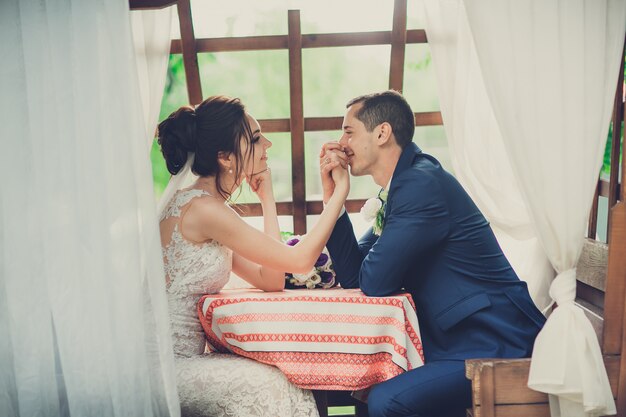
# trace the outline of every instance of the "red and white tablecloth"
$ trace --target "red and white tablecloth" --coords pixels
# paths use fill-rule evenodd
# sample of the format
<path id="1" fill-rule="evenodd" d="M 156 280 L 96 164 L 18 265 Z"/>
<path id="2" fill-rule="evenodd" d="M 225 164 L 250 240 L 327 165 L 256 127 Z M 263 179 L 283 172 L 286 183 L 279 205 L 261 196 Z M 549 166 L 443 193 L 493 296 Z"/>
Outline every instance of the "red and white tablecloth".
<path id="1" fill-rule="evenodd" d="M 198 305 L 198 314 L 210 345 L 217 351 L 235 353 L 265 363 L 278 366 L 291 382 L 302 388 L 328 390 L 360 390 L 393 377 L 403 372 L 423 365 L 423 354 L 414 304 L 409 293 L 383 297 L 367 297 L 360 290 L 344 289 L 287 290 L 277 293 L 248 290 L 224 290 L 218 294 L 203 296 Z"/>

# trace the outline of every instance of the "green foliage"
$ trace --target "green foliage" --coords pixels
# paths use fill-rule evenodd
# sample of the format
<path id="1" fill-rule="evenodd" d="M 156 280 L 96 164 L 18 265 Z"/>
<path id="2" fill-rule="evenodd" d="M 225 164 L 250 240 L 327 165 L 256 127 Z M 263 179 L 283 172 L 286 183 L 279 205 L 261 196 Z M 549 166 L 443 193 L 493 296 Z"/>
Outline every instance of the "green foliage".
<path id="1" fill-rule="evenodd" d="M 601 172 L 601 176 L 609 178 L 610 171 L 611 157 L 611 153 L 613 133 L 613 124 L 611 121 L 609 128 L 607 141 L 604 154 L 603 165 Z M 621 128 L 621 141 L 620 166 L 624 154 L 623 149 L 624 128 L 624 124 L 622 121 Z"/>
<path id="2" fill-rule="evenodd" d="M 610 173 L 610 166 L 611 154 L 613 131 L 613 124 L 611 121 L 609 128 L 607 140 L 604 155 L 603 162 L 603 166 L 601 172 L 601 177 L 608 177 Z M 624 153 L 624 144 L 623 140 L 624 136 L 624 124 L 622 121 L 621 128 L 621 141 L 620 166 Z M 624 59 L 625 63 L 624 68 L 624 78 L 626 81 L 626 56 Z M 625 82 L 624 88 L 626 88 L 626 84 Z"/>
<path id="3" fill-rule="evenodd" d="M 305 117 L 342 116 L 347 101 L 358 95 L 386 89 L 388 81 L 390 45 L 357 47 L 306 49 L 302 51 L 303 71 L 303 89 Z M 290 118 L 288 50 L 271 50 L 221 53 L 200 53 L 198 59 L 203 96 L 222 94 L 241 98 L 250 113 L 258 119 Z M 422 45 L 410 45 L 407 50 L 405 70 L 405 95 L 416 111 L 438 110 L 438 105 L 429 50 Z M 292 184 L 291 143 L 290 133 L 267 133 L 267 137 L 274 144 L 268 153 L 277 201 L 291 201 Z M 183 60 L 181 55 L 171 55 L 169 62 L 167 80 L 159 120 L 163 120 L 179 107 L 188 103 Z M 307 132 L 305 136 L 305 172 L 307 199 L 315 199 L 321 196 L 317 155 L 323 142 L 339 139 L 341 131 L 328 132 Z M 423 147 L 435 154 L 447 153 L 443 128 L 417 128 L 416 138 Z M 170 178 L 156 141 L 151 152 L 155 193 L 158 198 Z M 254 27 L 254 33 L 267 33 L 283 28 L 286 33 L 286 13 L 266 12 Z M 367 198 L 375 195 L 377 188 L 370 179 L 365 177 L 352 180 L 351 198 Z M 256 196 L 244 185 L 235 201 L 242 203 L 256 201 Z M 237 23 L 238 15 L 228 21 L 227 37 Z M 317 32 L 314 22 L 307 22 L 307 32 Z M 444 164 L 448 158 L 443 156 Z"/>
<path id="4" fill-rule="evenodd" d="M 181 106 L 189 103 L 188 102 L 186 87 L 186 80 L 183 62 L 182 55 L 170 55 L 164 95 L 162 100 L 159 121 L 163 120 L 170 114 Z M 157 141 L 155 140 L 152 146 L 150 155 L 152 166 L 155 196 L 158 198 L 162 193 L 169 181 L 170 175 L 167 169 Z"/>

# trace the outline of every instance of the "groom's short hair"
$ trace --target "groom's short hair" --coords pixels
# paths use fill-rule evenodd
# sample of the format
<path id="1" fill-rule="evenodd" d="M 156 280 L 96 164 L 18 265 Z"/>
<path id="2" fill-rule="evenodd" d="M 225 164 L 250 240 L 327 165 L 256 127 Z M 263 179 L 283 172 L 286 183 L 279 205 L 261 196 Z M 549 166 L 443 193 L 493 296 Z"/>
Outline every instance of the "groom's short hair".
<path id="1" fill-rule="evenodd" d="M 377 126 L 384 122 L 390 123 L 397 142 L 400 147 L 403 148 L 412 141 L 415 129 L 415 121 L 414 114 L 410 106 L 404 97 L 398 92 L 394 90 L 388 90 L 386 91 L 364 95 L 354 98 L 347 103 L 346 108 L 361 102 L 362 106 L 356 114 L 357 119 L 364 123 L 366 129 L 370 132 Z"/>

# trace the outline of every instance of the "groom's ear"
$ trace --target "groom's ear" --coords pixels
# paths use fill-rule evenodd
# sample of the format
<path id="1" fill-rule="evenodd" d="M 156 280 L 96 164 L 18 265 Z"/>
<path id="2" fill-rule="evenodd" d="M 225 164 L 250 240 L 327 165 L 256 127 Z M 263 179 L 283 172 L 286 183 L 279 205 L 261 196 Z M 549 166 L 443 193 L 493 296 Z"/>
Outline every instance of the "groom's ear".
<path id="1" fill-rule="evenodd" d="M 392 134 L 393 133 L 391 125 L 388 122 L 384 122 L 377 126 L 378 134 L 377 141 L 379 146 L 381 146 L 385 145 L 390 142 Z"/>

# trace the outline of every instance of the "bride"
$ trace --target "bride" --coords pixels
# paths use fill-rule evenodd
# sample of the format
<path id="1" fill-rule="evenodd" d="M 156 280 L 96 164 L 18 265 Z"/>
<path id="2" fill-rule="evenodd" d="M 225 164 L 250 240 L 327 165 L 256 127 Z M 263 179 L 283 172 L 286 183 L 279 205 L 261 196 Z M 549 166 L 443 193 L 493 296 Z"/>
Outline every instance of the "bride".
<path id="1" fill-rule="evenodd" d="M 228 354 L 205 353 L 205 337 L 197 315 L 196 304 L 203 294 L 219 292 L 228 281 L 231 271 L 258 288 L 267 291 L 281 291 L 284 287 L 284 271 L 305 273 L 310 270 L 329 237 L 349 190 L 348 173 L 337 158 L 332 158 L 323 164 L 322 171 L 332 173 L 336 187 L 318 222 L 297 245 L 292 247 L 281 243 L 270 171 L 267 165 L 267 150 L 272 144 L 261 132 L 259 123 L 247 113 L 239 99 L 215 95 L 207 99 L 195 108 L 181 107 L 158 125 L 158 140 L 170 174 L 180 176 L 190 169 L 199 178 L 190 188 L 177 190 L 161 212 L 160 227 L 178 387 L 183 416 L 318 416 L 312 393 L 292 385 L 278 369 L 249 359 Z M 245 180 L 258 197 L 263 210 L 264 233 L 250 226 L 229 206 L 230 197 Z"/>

